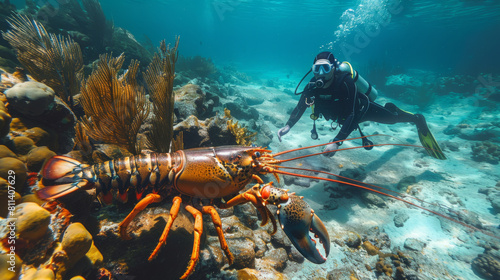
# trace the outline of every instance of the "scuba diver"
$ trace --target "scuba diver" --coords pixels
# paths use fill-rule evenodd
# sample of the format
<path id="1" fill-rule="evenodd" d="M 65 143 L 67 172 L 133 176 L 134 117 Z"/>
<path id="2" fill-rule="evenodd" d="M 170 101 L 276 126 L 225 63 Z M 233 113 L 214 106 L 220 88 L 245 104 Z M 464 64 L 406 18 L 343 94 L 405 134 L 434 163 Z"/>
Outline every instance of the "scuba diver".
<path id="1" fill-rule="evenodd" d="M 388 103 L 382 106 L 374 102 L 378 92 L 359 75 L 348 62 L 339 63 L 331 52 L 321 52 L 314 59 L 312 68 L 301 80 L 295 91 L 296 95 L 301 94 L 300 100 L 292 112 L 290 117 L 285 126 L 278 131 L 278 138 L 280 142 L 283 135 L 287 134 L 300 118 L 308 107 L 312 108 L 311 118 L 314 122 L 311 134 L 312 139 L 318 139 L 315 121 L 322 116 L 327 120 L 336 121 L 341 127 L 340 131 L 331 142 L 340 141 L 326 146 L 324 151 L 333 151 L 327 155 L 333 155 L 342 143 L 354 129 L 358 129 L 362 137 L 363 135 L 359 126 L 360 122 L 371 121 L 386 124 L 391 124 L 405 122 L 410 122 L 416 125 L 420 141 L 430 156 L 442 160 L 447 159 L 429 129 L 423 115 L 410 113 L 402 110 L 392 103 Z M 297 89 L 305 78 L 312 71 L 314 76 L 301 93 L 297 93 Z M 373 143 L 366 138 L 362 138 L 365 149 L 369 150 L 373 148 Z"/>

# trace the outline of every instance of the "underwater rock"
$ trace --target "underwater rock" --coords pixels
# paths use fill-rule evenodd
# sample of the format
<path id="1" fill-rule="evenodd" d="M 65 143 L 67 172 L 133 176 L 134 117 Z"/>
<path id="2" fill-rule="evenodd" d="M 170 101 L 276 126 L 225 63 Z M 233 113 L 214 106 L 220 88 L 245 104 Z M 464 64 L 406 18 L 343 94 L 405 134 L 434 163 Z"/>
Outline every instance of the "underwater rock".
<path id="1" fill-rule="evenodd" d="M 397 214 L 396 214 L 393 220 L 396 227 L 403 227 L 405 222 L 409 219 L 409 216 L 405 213 L 399 213 Z"/>
<path id="2" fill-rule="evenodd" d="M 206 93 L 198 85 L 192 84 L 188 84 L 175 91 L 175 112 L 178 119 L 185 119 L 192 115 L 196 116 L 198 118 L 204 118 L 213 115 L 214 102 L 211 100 L 206 101 Z"/>
<path id="3" fill-rule="evenodd" d="M 12 152 L 9 148 L 4 145 L 0 145 L 0 158 L 9 157 L 17 158 L 15 157 L 17 157 L 15 153 Z"/>
<path id="4" fill-rule="evenodd" d="M 37 204 L 41 206 L 46 202 L 42 200 L 35 194 L 29 194 L 27 195 L 22 196 L 21 201 L 21 203 L 30 202 L 36 203 Z"/>
<path id="5" fill-rule="evenodd" d="M 118 236 L 118 224 L 132 208 L 119 205 L 104 207 L 99 211 L 99 232 L 94 238 L 95 245 L 103 255 L 106 265 L 113 274 L 133 275 L 140 275 L 139 279 L 164 279 L 165 275 L 171 275 L 172 279 L 177 279 L 184 273 L 191 256 L 191 249 L 193 245 L 193 239 L 194 225 L 190 214 L 185 211 L 180 211 L 169 233 L 166 244 L 163 245 L 156 258 L 150 262 L 148 258 L 156 246 L 169 217 L 169 210 L 173 203 L 163 203 L 157 207 L 149 207 L 138 214 L 128 227 L 131 240 L 124 240 Z M 206 245 L 204 234 L 201 240 L 201 249 Z M 155 268 L 159 266 L 163 267 L 160 271 Z"/>
<path id="6" fill-rule="evenodd" d="M 17 255 L 11 256 L 7 254 L 0 254 L 0 279 L 5 280 L 14 280 L 18 279 L 20 271 L 21 271 L 22 262 L 18 256 Z M 13 266 L 14 270 L 14 271 L 10 270 Z"/>
<path id="7" fill-rule="evenodd" d="M 94 274 L 95 270 L 102 265 L 103 260 L 103 256 L 93 243 L 89 250 L 84 257 L 83 257 L 78 261 L 76 263 L 71 269 L 67 271 L 66 279 L 68 276 L 79 275 L 71 278 L 72 279 L 77 278 L 75 277 L 80 277 L 80 279 L 85 279 L 80 275 L 88 276 Z"/>
<path id="8" fill-rule="evenodd" d="M 277 249 L 272 249 L 266 252 L 265 256 L 263 259 L 266 265 L 270 266 L 278 271 L 282 272 L 286 267 L 287 262 L 288 258 L 288 254 L 284 248 L 275 248 Z"/>
<path id="9" fill-rule="evenodd" d="M 271 236 L 271 241 L 272 245 L 276 248 L 285 248 L 287 251 L 292 245 L 292 243 L 283 231 L 283 230 L 278 229 L 276 233 L 275 234 Z"/>
<path id="10" fill-rule="evenodd" d="M 255 268 L 255 248 L 256 248 L 255 244 L 251 239 L 247 238 L 241 238 L 237 239 L 229 238 L 227 241 L 229 247 L 234 257 L 234 261 L 232 265 L 235 269 L 251 268 Z"/>
<path id="11" fill-rule="evenodd" d="M 500 279 L 500 262 L 496 258 L 489 254 L 481 254 L 473 260 L 471 265 L 474 271 L 484 279 Z"/>
<path id="12" fill-rule="evenodd" d="M 16 229 L 16 234 L 19 238 L 31 241 L 37 240 L 44 236 L 47 230 L 50 223 L 51 217 L 49 212 L 41 207 L 37 204 L 32 202 L 28 202 L 26 203 L 22 203 L 16 206 L 15 213 L 11 218 L 17 218 Z"/>
<path id="13" fill-rule="evenodd" d="M 242 279 L 240 280 L 248 279 L 252 279 L 271 280 L 283 280 L 288 279 L 287 277 L 280 273 L 276 271 L 272 270 L 260 270 L 249 268 L 244 268 L 237 271 L 237 279 Z"/>
<path id="14" fill-rule="evenodd" d="M 10 126 L 10 130 L 13 131 L 20 132 L 24 132 L 27 128 L 23 121 L 19 118 L 12 118 L 12 120 Z"/>
<path id="15" fill-rule="evenodd" d="M 305 257 L 294 247 L 292 245 L 290 252 L 288 253 L 288 257 L 290 261 L 293 261 L 297 263 L 302 263 L 305 261 Z"/>
<path id="16" fill-rule="evenodd" d="M 229 102 L 225 104 L 225 107 L 231 111 L 231 115 L 238 119 L 247 120 L 258 120 L 260 115 L 258 111 L 254 108 L 249 106 L 242 102 Z"/>
<path id="17" fill-rule="evenodd" d="M 39 127 L 32 127 L 34 128 L 30 128 L 25 131 L 24 132 L 26 136 L 27 137 L 31 139 L 32 139 L 36 146 L 49 146 L 51 143 L 51 135 L 45 130 Z"/>
<path id="18" fill-rule="evenodd" d="M 174 126 L 174 131 L 176 134 L 182 131 L 184 135 L 184 149 L 199 147 L 204 147 L 228 145 L 236 145 L 236 138 L 228 128 L 227 120 L 218 116 L 204 120 L 204 121 L 199 120 L 195 116 L 191 116 Z"/>
<path id="19" fill-rule="evenodd" d="M 467 94 L 473 93 L 477 85 L 474 83 L 478 80 L 476 78 L 469 75 L 457 75 L 450 77 L 441 77 L 437 78 L 438 90 L 439 95 L 447 95 L 451 93 L 449 92 L 456 93 Z"/>
<path id="20" fill-rule="evenodd" d="M 53 270 L 46 268 L 42 268 L 40 269 L 31 269 L 29 270 L 25 273 L 24 274 L 22 279 L 25 280 L 53 280 L 55 279 L 55 275 L 53 271 Z"/>
<path id="21" fill-rule="evenodd" d="M 0 101 L 0 139 L 4 137 L 9 133 L 10 129 L 10 124 L 12 120 L 12 118 L 10 114 L 8 112 L 3 102 L 4 101 Z"/>
<path id="22" fill-rule="evenodd" d="M 223 227 L 225 230 L 225 235 L 226 239 L 252 239 L 254 238 L 254 234 L 252 230 L 244 225 L 239 219 L 238 217 L 234 216 L 229 216 L 231 217 L 223 218 L 221 219 Z"/>
<path id="23" fill-rule="evenodd" d="M 453 152 L 458 152 L 460 150 L 460 146 L 461 146 L 458 142 L 450 141 L 443 141 L 441 146 L 444 148 L 449 150 Z"/>
<path id="24" fill-rule="evenodd" d="M 9 157 L 0 158 L 0 177 L 6 179 L 10 176 L 15 176 L 15 180 L 14 186 L 17 193 L 22 193 L 27 177 L 27 171 L 26 167 L 23 162 L 16 158 Z"/>
<path id="25" fill-rule="evenodd" d="M 383 208 L 387 206 L 385 201 L 379 196 L 373 193 L 369 192 L 365 192 L 361 194 L 361 199 L 362 197 L 363 202 L 367 204 L 369 208 L 373 208 L 374 207 L 379 208 Z"/>
<path id="26" fill-rule="evenodd" d="M 493 164 L 498 164 L 500 160 L 500 146 L 491 142 L 487 141 L 484 141 L 479 143 L 475 143 L 471 146 L 472 152 L 472 159 L 479 162 L 487 162 Z"/>
<path id="27" fill-rule="evenodd" d="M 93 243 L 92 241 L 92 237 L 85 227 L 80 223 L 71 223 L 68 227 L 64 233 L 63 238 L 61 242 L 62 248 L 66 253 L 69 258 L 69 263 L 67 264 L 67 268 L 71 268 L 75 263 L 87 254 Z"/>
<path id="28" fill-rule="evenodd" d="M 407 238 L 404 243 L 404 247 L 407 249 L 415 251 L 422 251 L 423 249 L 426 245 L 426 243 L 414 238 Z"/>
<path id="29" fill-rule="evenodd" d="M 347 246 L 351 248 L 359 248 L 361 245 L 361 241 L 362 241 L 360 236 L 358 233 L 351 231 L 349 231 L 344 234 L 342 234 L 342 238 L 341 239 L 343 243 Z"/>
<path id="30" fill-rule="evenodd" d="M 249 88 L 245 88 L 245 92 L 244 97 L 245 103 L 243 104 L 246 104 L 250 106 L 254 106 L 262 104 L 262 103 L 267 99 L 263 98 L 262 91 L 257 89 Z"/>
<path id="31" fill-rule="evenodd" d="M 214 238 L 213 242 L 203 248 L 200 248 L 200 254 L 198 264 L 195 270 L 189 278 L 198 279 L 203 279 L 207 274 L 211 274 L 215 271 L 220 271 L 223 267 L 223 266 L 227 264 L 227 259 L 225 255 L 220 247 L 218 237 L 216 241 Z"/>
<path id="32" fill-rule="evenodd" d="M 410 186 L 416 183 L 417 183 L 416 177 L 414 176 L 408 176 L 403 178 L 398 182 L 397 187 L 397 189 L 401 191 L 406 191 L 408 188 Z"/>
<path id="33" fill-rule="evenodd" d="M 34 147 L 35 149 L 35 145 L 33 140 L 27 137 L 23 136 L 18 136 L 20 137 L 14 137 L 12 141 L 14 145 L 14 152 L 19 155 L 27 155 Z"/>
<path id="34" fill-rule="evenodd" d="M 8 207 L 9 200 L 11 200 L 13 195 L 15 199 L 17 204 L 21 197 L 19 193 L 15 192 L 13 194 L 11 189 L 10 194 L 9 193 L 9 184 L 7 180 L 3 178 L 0 178 L 0 205 L 5 205 L 5 207 L 0 208 L 0 217 L 6 218 L 9 212 L 7 205 Z"/>
<path id="35" fill-rule="evenodd" d="M 53 90 L 44 84 L 42 83 L 31 81 L 26 82 L 17 84 L 13 87 L 5 91 L 5 94 L 10 104 L 12 104 L 13 108 L 21 113 L 25 115 L 34 116 L 38 116 L 48 109 L 50 105 L 54 102 L 54 98 L 55 94 Z"/>
<path id="36" fill-rule="evenodd" d="M 272 130 L 270 129 L 268 125 L 264 123 L 260 127 L 260 129 L 253 129 L 256 131 L 258 130 L 259 132 L 256 137 L 256 143 L 258 146 L 265 147 L 269 147 L 271 143 L 273 138 L 274 138 L 274 134 Z"/>
<path id="37" fill-rule="evenodd" d="M 133 34 L 129 31 L 123 28 L 119 27 L 115 27 L 112 36 L 112 40 L 109 46 L 106 47 L 106 52 L 110 52 L 119 54 L 121 53 L 125 53 L 127 58 L 124 64 L 126 65 L 129 64 L 132 59 L 140 61 L 142 65 L 148 65 L 152 58 L 152 54 L 147 51 L 135 38 Z"/>
<path id="38" fill-rule="evenodd" d="M 488 194 L 488 199 L 490 202 L 492 206 L 492 207 L 496 213 L 500 213 L 500 191 L 493 191 Z"/>
<path id="39" fill-rule="evenodd" d="M 252 205 L 248 203 L 249 204 L 245 204 L 239 205 L 234 207 L 234 213 L 244 225 L 251 229 L 255 229 L 259 228 L 259 226 L 256 208 Z"/>
<path id="40" fill-rule="evenodd" d="M 56 153 L 52 151 L 45 146 L 41 146 L 43 147 L 38 147 L 31 150 L 27 156 L 27 160 L 26 164 L 29 171 L 34 172 L 39 172 L 41 169 L 44 162 L 48 159 L 56 155 Z"/>
<path id="41" fill-rule="evenodd" d="M 492 122 L 490 123 L 480 123 L 473 126 L 467 123 L 461 123 L 455 126 L 449 125 L 443 132 L 447 135 L 455 135 L 462 139 L 468 140 L 479 141 L 483 141 L 500 142 L 500 125 L 496 122 Z"/>

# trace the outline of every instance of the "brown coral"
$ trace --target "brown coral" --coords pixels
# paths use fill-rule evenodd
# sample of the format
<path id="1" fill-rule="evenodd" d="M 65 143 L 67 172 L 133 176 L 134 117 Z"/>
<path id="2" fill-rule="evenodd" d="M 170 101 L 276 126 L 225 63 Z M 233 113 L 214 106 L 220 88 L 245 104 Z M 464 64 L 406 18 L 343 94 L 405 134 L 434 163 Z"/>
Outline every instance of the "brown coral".
<path id="1" fill-rule="evenodd" d="M 234 135 L 236 139 L 236 143 L 239 145 L 247 146 L 251 145 L 257 133 L 251 133 L 246 127 L 242 126 L 239 125 L 237 120 L 234 124 L 233 119 L 230 114 L 230 110 L 226 108 L 224 109 L 225 117 L 230 119 L 227 122 L 228 130 Z"/>
<path id="2" fill-rule="evenodd" d="M 171 143 L 173 136 L 174 108 L 174 96 L 173 85 L 175 74 L 175 65 L 178 55 L 178 50 L 179 38 L 177 38 L 175 46 L 172 48 L 166 46 L 165 41 L 161 42 L 159 50 L 154 56 L 144 75 L 145 80 L 148 87 L 153 106 L 154 119 L 153 119 L 151 132 L 148 136 L 149 147 L 158 152 L 169 152 Z"/>
<path id="3" fill-rule="evenodd" d="M 81 103 L 85 113 L 85 118 L 81 120 L 81 124 L 89 137 L 102 142 L 118 145 L 128 149 L 130 152 L 135 153 L 137 149 L 137 136 L 140 126 L 149 114 L 149 110 L 147 106 L 144 90 L 137 85 L 136 76 L 138 68 L 138 62 L 132 61 L 126 73 L 123 77 L 119 78 L 118 73 L 125 59 L 123 55 L 116 58 L 106 55 L 101 55 L 96 68 L 87 80 L 81 90 Z"/>
<path id="4" fill-rule="evenodd" d="M 73 96 L 79 92 L 83 71 L 83 59 L 81 50 L 79 45 L 70 38 L 67 38 L 48 33 L 42 24 L 23 15 L 16 14 L 8 19 L 11 29 L 7 32 L 2 32 L 3 36 L 12 46 L 16 51 L 18 59 L 28 71 L 34 79 L 45 84 L 54 90 L 61 99 L 73 106 Z"/>

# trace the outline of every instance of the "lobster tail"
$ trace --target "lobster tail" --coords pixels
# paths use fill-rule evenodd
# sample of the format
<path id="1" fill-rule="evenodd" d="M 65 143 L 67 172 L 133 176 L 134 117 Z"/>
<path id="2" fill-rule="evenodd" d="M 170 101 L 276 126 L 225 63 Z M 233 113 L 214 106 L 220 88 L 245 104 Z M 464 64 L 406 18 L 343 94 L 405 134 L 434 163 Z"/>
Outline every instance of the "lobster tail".
<path id="1" fill-rule="evenodd" d="M 65 156 L 54 156 L 47 161 L 42 168 L 41 174 L 42 178 L 40 185 L 43 187 L 37 191 L 38 197 L 44 200 L 53 199 L 61 197 L 79 189 L 87 185 L 88 181 L 84 178 L 82 178 L 82 164 L 76 160 Z"/>
<path id="2" fill-rule="evenodd" d="M 73 170 L 81 165 L 81 163 L 74 159 L 68 157 L 62 156 L 54 156 L 45 162 L 44 166 L 42 167 L 41 176 L 45 179 L 52 180 L 56 180 L 67 175 L 67 174 L 72 172 Z"/>

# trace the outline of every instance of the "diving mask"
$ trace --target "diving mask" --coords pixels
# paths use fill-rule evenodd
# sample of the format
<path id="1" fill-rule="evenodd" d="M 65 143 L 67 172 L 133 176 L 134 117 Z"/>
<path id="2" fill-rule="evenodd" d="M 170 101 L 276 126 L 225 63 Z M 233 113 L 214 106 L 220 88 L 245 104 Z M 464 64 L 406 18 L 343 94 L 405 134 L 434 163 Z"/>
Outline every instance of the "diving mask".
<path id="1" fill-rule="evenodd" d="M 314 74 L 321 75 L 327 74 L 331 72 L 333 68 L 333 64 L 327 63 L 320 63 L 318 64 L 314 64 L 312 67 L 312 71 Z"/>
<path id="2" fill-rule="evenodd" d="M 325 59 L 320 59 L 314 63 L 311 70 L 316 78 L 315 85 L 318 88 L 323 88 L 328 80 L 329 80 L 333 77 L 335 69 L 334 64 L 330 63 L 331 62 Z"/>

